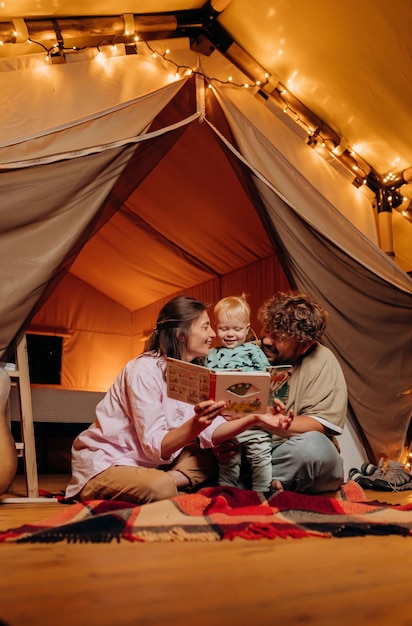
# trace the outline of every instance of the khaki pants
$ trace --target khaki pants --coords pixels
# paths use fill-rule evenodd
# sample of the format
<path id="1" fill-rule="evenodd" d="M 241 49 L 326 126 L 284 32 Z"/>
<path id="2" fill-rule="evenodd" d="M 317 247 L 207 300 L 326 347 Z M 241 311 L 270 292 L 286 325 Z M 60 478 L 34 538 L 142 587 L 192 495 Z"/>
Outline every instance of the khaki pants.
<path id="1" fill-rule="evenodd" d="M 174 497 L 178 492 L 175 482 L 168 472 L 170 470 L 178 470 L 188 478 L 191 483 L 187 490 L 192 490 L 209 479 L 216 481 L 217 475 L 217 463 L 210 450 L 202 450 L 197 443 L 184 448 L 174 462 L 168 465 L 161 466 L 161 469 L 125 466 L 116 465 L 110 467 L 88 481 L 78 496 L 82 501 L 96 499 L 121 500 L 141 504 Z"/>

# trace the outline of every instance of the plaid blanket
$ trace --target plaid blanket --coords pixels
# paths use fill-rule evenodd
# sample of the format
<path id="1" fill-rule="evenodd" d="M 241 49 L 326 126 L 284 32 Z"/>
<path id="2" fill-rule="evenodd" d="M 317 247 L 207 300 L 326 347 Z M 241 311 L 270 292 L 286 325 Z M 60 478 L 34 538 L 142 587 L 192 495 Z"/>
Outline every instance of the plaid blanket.
<path id="1" fill-rule="evenodd" d="M 0 532 L 0 542 L 57 542 L 65 540 L 69 542 L 108 542 L 121 539 L 144 542 L 198 541 L 209 542 L 239 538 L 250 540 L 265 538 L 339 537 L 394 534 L 405 536 L 412 536 L 412 504 L 402 506 L 367 501 L 361 487 L 355 481 L 348 481 L 335 497 L 299 494 L 286 491 L 278 493 L 267 500 L 257 492 L 225 487 L 212 487 L 204 488 L 193 494 L 181 494 L 172 499 L 139 506 L 124 502 L 99 500 L 73 504 L 54 516 L 39 522 Z"/>

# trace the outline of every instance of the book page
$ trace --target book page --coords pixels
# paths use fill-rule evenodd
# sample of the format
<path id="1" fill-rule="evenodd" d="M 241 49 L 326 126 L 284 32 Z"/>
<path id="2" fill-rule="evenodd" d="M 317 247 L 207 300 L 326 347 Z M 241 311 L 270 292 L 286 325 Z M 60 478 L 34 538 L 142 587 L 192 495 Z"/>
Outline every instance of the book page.
<path id="1" fill-rule="evenodd" d="M 287 401 L 289 393 L 289 381 L 293 370 L 293 366 L 288 364 L 284 364 L 286 365 L 271 366 L 266 369 L 270 374 L 271 378 L 270 387 L 270 401 L 269 405 L 273 407 L 274 399 L 276 398 L 280 400 L 284 403 Z"/>
<path id="2" fill-rule="evenodd" d="M 267 409 L 269 398 L 270 375 L 265 371 L 242 372 L 240 370 L 236 372 L 225 370 L 215 370 L 216 378 L 216 400 L 224 400 L 227 404 L 221 414 L 233 416 L 257 413 L 264 413 Z"/>
<path id="3" fill-rule="evenodd" d="M 167 394 L 171 398 L 192 404 L 196 404 L 201 401 L 209 399 L 211 378 L 211 370 L 205 367 L 170 358 L 167 358 Z"/>

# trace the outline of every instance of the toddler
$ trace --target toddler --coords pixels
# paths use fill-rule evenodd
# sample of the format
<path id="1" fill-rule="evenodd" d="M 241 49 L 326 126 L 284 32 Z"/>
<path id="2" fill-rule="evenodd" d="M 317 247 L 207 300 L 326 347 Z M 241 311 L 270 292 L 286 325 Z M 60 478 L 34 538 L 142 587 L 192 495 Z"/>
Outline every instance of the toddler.
<path id="1" fill-rule="evenodd" d="M 266 370 L 270 363 L 261 348 L 255 343 L 247 340 L 250 329 L 250 308 L 244 294 L 240 296 L 231 296 L 221 299 L 214 308 L 216 333 L 221 345 L 211 349 L 205 360 L 205 365 L 212 369 L 240 369 L 244 371 Z M 257 491 L 264 492 L 269 491 L 272 481 L 272 467 L 271 446 L 272 438 L 271 434 L 255 426 L 239 435 L 235 439 L 238 444 L 236 452 L 232 458 L 226 463 L 219 463 L 219 485 L 238 486 L 243 451 L 250 466 L 252 478 L 252 488 Z"/>

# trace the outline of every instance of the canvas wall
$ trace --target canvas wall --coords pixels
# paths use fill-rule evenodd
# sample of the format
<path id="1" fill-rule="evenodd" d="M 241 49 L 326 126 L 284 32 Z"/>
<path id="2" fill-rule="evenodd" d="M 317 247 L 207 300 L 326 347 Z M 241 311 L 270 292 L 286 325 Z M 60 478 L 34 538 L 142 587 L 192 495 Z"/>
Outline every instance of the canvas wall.
<path id="1" fill-rule="evenodd" d="M 69 273 L 34 318 L 28 329 L 40 332 L 63 334 L 63 346 L 61 380 L 61 388 L 86 391 L 106 391 L 126 362 L 143 351 L 145 340 L 155 324 L 159 309 L 170 298 L 164 298 L 148 307 L 132 313 L 89 287 Z M 257 334 L 261 330 L 255 318 L 259 305 L 277 290 L 288 289 L 289 284 L 275 255 L 241 269 L 184 291 L 186 295 L 198 298 L 213 306 L 221 296 L 246 293 L 252 312 L 252 324 Z"/>

